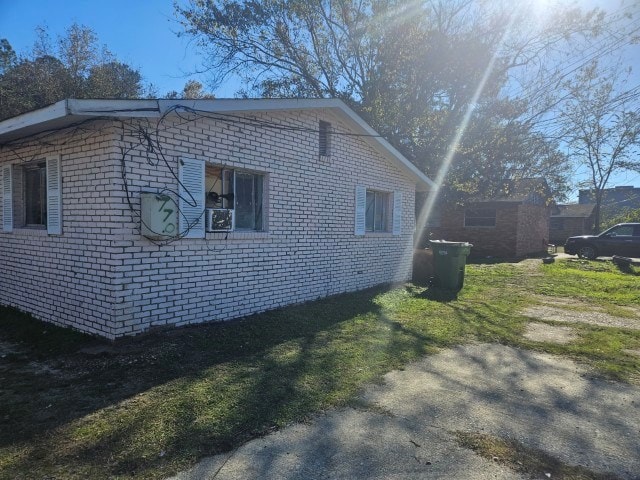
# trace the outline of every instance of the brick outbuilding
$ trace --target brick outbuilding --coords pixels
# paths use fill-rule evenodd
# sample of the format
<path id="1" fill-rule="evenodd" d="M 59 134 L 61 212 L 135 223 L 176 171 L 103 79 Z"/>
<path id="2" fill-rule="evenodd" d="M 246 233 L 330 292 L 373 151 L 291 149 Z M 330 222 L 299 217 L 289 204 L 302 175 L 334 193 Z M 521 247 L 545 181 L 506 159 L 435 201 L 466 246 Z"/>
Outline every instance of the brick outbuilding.
<path id="1" fill-rule="evenodd" d="M 557 205 L 552 212 L 550 220 L 550 243 L 557 245 L 564 245 L 568 237 L 593 234 L 595 204 L 568 204 L 566 205 Z"/>
<path id="2" fill-rule="evenodd" d="M 525 179 L 512 183 L 507 193 L 491 199 L 470 201 L 463 205 L 448 204 L 440 206 L 426 232 L 426 238 L 469 242 L 473 244 L 471 255 L 477 257 L 520 258 L 545 252 L 549 241 L 549 221 L 551 209 L 548 203 L 549 194 L 546 182 L 541 179 Z"/>
<path id="3" fill-rule="evenodd" d="M 132 100 L 65 100 L 40 110 L 0 122 L 0 226 L 0 304 L 16 307 L 42 320 L 110 338 L 133 335 L 155 327 L 231 319 L 298 302 L 410 278 L 413 246 L 415 190 L 428 190 L 432 182 L 339 100 Z"/>

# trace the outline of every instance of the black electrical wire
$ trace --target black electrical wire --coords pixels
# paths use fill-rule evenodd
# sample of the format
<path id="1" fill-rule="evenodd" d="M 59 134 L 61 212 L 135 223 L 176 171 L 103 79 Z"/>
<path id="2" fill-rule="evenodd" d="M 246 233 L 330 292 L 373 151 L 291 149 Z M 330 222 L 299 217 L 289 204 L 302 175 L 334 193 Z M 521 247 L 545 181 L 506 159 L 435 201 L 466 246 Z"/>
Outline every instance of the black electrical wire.
<path id="1" fill-rule="evenodd" d="M 197 201 L 191 192 L 182 184 L 179 175 L 165 154 L 162 137 L 168 130 L 206 118 L 215 122 L 244 127 L 262 128 L 275 130 L 319 134 L 319 128 L 305 127 L 263 120 L 258 118 L 196 109 L 182 104 L 176 104 L 167 109 L 160 117 L 153 127 L 147 118 L 146 125 L 142 119 L 132 120 L 124 120 L 103 115 L 124 112 L 157 111 L 159 109 L 127 109 L 95 111 L 101 116 L 23 136 L 0 144 L 0 148 L 9 149 L 19 160 L 24 161 L 18 151 L 22 148 L 35 146 L 46 147 L 60 147 L 70 145 L 75 142 L 86 141 L 87 137 L 81 134 L 89 134 L 89 138 L 99 134 L 106 128 L 112 128 L 114 122 L 119 123 L 121 131 L 120 168 L 124 191 L 128 207 L 136 219 L 155 234 L 162 235 L 145 224 L 132 199 L 132 194 L 127 173 L 127 159 L 136 151 L 151 167 L 158 167 L 162 163 L 181 188 L 188 196 L 181 195 L 180 192 L 166 187 L 159 189 L 160 192 L 169 192 L 176 201 L 177 214 L 185 223 L 186 227 L 175 236 L 164 240 L 148 239 L 158 245 L 165 245 L 184 238 L 201 220 L 206 208 L 191 223 L 179 206 L 181 201 L 192 207 L 197 206 Z M 341 132 L 331 129 L 328 133 L 335 136 L 383 138 L 379 135 L 361 134 L 346 132 Z M 181 121 L 167 126 L 166 122 L 172 114 Z M 66 133 L 64 140 L 55 142 L 56 135 Z M 106 122 L 104 128 L 95 128 L 95 124 Z M 221 178 L 217 178 L 208 193 L 210 193 Z M 220 169 L 221 175 L 227 165 L 222 165 Z"/>

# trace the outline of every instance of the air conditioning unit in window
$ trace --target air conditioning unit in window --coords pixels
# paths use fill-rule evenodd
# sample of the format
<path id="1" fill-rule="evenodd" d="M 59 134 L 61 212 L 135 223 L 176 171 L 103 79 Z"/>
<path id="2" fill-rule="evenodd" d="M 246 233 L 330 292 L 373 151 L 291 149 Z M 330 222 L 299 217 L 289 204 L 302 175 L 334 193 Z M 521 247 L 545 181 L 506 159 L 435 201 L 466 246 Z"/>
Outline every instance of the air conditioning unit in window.
<path id="1" fill-rule="evenodd" d="M 207 232 L 227 232 L 233 230 L 234 220 L 234 210 L 230 209 L 220 209 L 206 208 L 205 227 Z"/>

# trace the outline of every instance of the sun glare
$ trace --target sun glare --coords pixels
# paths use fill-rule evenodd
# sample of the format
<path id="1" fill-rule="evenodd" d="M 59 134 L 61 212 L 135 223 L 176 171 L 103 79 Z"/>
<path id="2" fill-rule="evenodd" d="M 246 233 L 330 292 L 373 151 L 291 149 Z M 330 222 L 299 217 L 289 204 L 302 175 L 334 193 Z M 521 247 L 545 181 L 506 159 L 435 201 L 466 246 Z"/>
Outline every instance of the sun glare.
<path id="1" fill-rule="evenodd" d="M 493 70 L 501 46 L 505 43 L 511 32 L 516 16 L 512 14 L 509 23 L 494 54 L 486 68 L 482 78 L 477 86 L 454 138 L 451 142 L 440 166 L 438 172 L 434 181 L 435 185 L 430 192 L 427 199 L 420 212 L 416 222 L 417 232 L 423 231 L 434 207 L 441 187 L 448 172 L 463 136 L 465 133 L 474 110 L 478 101 Z M 418 234 L 416 240 L 420 238 Z"/>

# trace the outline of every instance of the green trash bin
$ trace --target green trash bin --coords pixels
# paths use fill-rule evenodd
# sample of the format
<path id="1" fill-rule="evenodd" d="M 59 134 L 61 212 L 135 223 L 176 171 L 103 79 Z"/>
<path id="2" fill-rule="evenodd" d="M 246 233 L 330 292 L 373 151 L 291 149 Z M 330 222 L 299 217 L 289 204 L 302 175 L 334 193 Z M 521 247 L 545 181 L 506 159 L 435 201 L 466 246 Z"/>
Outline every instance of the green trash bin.
<path id="1" fill-rule="evenodd" d="M 433 251 L 434 273 L 434 285 L 440 288 L 457 291 L 461 290 L 463 286 L 466 261 L 467 256 L 470 254 L 470 250 L 473 245 L 466 242 L 452 242 L 441 240 L 431 240 L 430 244 Z"/>

